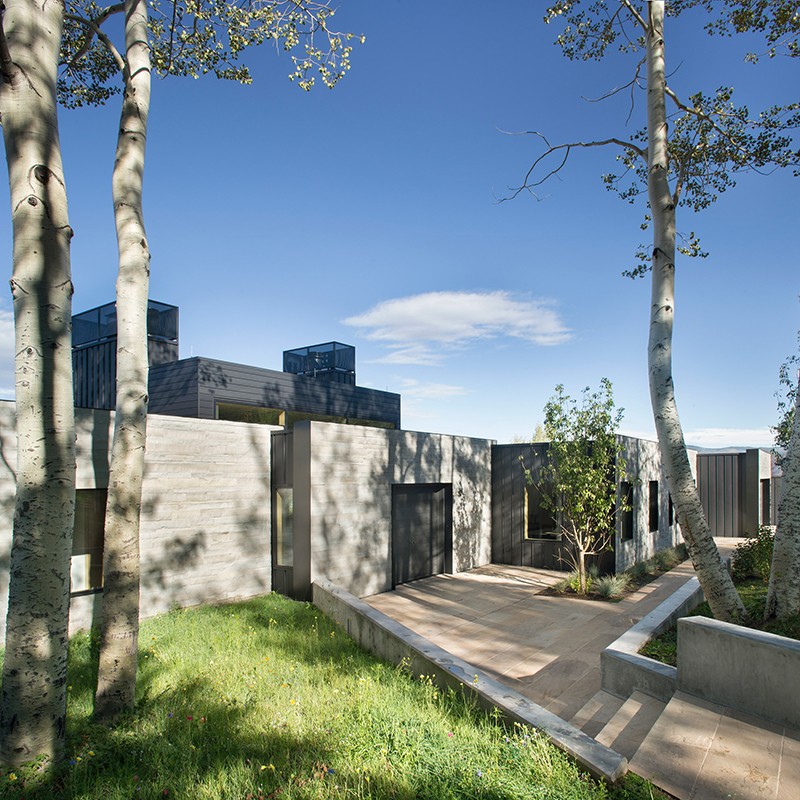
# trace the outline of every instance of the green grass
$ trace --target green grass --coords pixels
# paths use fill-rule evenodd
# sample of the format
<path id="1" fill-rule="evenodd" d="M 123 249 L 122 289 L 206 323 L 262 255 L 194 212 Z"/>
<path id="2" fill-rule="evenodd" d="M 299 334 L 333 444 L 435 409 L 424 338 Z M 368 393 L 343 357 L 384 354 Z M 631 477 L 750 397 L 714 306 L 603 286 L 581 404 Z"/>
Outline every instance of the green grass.
<path id="1" fill-rule="evenodd" d="M 763 614 L 767 596 L 768 586 L 762 579 L 752 578 L 737 583 L 736 587 L 751 618 L 750 627 L 790 638 L 800 639 L 800 615 L 793 615 L 787 620 L 771 620 L 766 623 L 763 622 Z M 673 666 L 677 665 L 677 628 L 673 627 L 650 641 L 639 651 L 644 655 Z M 692 612 L 692 616 L 714 617 L 707 602 L 703 602 Z"/>
<path id="2" fill-rule="evenodd" d="M 0 797 L 29 800 L 56 798 L 123 800 L 173 797 L 195 800 L 298 800 L 302 798 L 392 798 L 396 800 L 466 798 L 477 800 L 647 798 L 662 796 L 634 775 L 612 791 L 580 774 L 573 763 L 533 730 L 519 726 L 507 729 L 495 718 L 481 712 L 458 692 L 441 692 L 430 679 L 378 661 L 357 647 L 312 606 L 271 595 L 240 604 L 179 611 L 145 622 L 141 627 L 137 713 L 111 730 L 92 724 L 90 714 L 94 679 L 91 638 L 83 633 L 71 640 L 66 764 L 45 776 L 30 767 L 14 771 L 0 770 Z"/>

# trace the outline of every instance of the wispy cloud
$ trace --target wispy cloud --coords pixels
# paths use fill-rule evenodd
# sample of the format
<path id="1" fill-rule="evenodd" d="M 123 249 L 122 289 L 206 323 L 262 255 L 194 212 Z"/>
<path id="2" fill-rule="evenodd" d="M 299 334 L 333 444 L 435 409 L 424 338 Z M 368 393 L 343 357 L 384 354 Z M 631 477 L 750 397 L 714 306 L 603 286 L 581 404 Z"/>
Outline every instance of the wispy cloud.
<path id="1" fill-rule="evenodd" d="M 421 382 L 411 379 L 406 379 L 401 382 L 401 393 L 404 398 L 410 397 L 420 399 L 441 399 L 464 395 L 469 393 L 465 387 L 453 385 L 437 383 L 427 383 Z"/>
<path id="2" fill-rule="evenodd" d="M 393 351 L 379 361 L 387 363 L 434 365 L 441 362 L 442 356 L 432 345 L 458 347 L 477 339 L 489 339 L 503 336 L 524 339 L 543 346 L 560 344 L 570 340 L 571 334 L 550 300 L 514 297 L 510 292 L 450 292 L 432 292 L 384 301 L 362 313 L 345 319 L 344 324 L 365 330 L 367 338 L 384 343 Z"/>

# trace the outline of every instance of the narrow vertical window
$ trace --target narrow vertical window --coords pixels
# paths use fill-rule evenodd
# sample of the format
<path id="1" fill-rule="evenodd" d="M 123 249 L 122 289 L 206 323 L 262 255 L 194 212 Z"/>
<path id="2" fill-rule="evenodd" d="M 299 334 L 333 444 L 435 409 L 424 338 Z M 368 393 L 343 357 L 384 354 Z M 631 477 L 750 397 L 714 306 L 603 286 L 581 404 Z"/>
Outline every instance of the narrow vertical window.
<path id="1" fill-rule="evenodd" d="M 770 479 L 761 479 L 761 525 L 771 525 L 771 507 L 770 484 Z"/>
<path id="2" fill-rule="evenodd" d="M 652 532 L 659 530 L 659 502 L 658 481 L 649 481 L 649 531 Z"/>
<path id="3" fill-rule="evenodd" d="M 103 550 L 105 514 L 107 489 L 78 489 L 75 494 L 75 514 L 73 544 L 71 563 L 71 593 L 74 595 L 100 591 L 103 584 Z"/>
<path id="4" fill-rule="evenodd" d="M 276 492 L 276 558 L 275 562 L 278 566 L 287 567 L 293 567 L 293 488 L 278 488 Z"/>
<path id="5" fill-rule="evenodd" d="M 618 511 L 621 507 L 620 529 L 620 533 L 622 541 L 628 541 L 633 539 L 634 532 L 633 493 L 633 487 L 631 483 L 627 481 L 621 481 L 619 489 L 620 503 L 618 506 Z"/>

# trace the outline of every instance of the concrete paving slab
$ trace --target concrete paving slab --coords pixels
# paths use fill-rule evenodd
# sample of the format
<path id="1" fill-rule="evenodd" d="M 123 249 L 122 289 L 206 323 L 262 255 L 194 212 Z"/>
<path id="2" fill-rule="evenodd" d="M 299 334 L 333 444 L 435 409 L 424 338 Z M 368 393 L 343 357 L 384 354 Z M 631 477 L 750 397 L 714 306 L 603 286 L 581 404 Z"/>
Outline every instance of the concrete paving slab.
<path id="1" fill-rule="evenodd" d="M 688 561 L 615 604 L 539 594 L 562 577 L 560 573 L 523 567 L 492 565 L 455 576 L 436 576 L 402 587 L 397 591 L 365 598 L 368 603 L 451 652 L 564 719 L 575 718 L 600 689 L 600 652 L 695 575 Z M 772 797 L 781 800 L 800 800 L 800 733 L 772 727 L 678 693 L 646 735 L 632 759 L 631 768 L 679 798 L 704 800 Z M 724 559 L 739 540 L 717 541 Z M 644 714 L 637 720 L 636 737 L 643 734 Z M 603 728 L 594 721 L 592 734 Z M 402 594 L 402 603 L 391 599 Z"/>
<path id="2" fill-rule="evenodd" d="M 800 733 L 786 729 L 784 734 L 778 785 L 777 800 L 796 800 L 800 795 Z"/>
<path id="3" fill-rule="evenodd" d="M 632 694 L 595 738 L 602 743 L 629 759 L 632 758 L 648 735 L 665 708 L 667 704 L 649 696 L 637 691 Z"/>
<path id="4" fill-rule="evenodd" d="M 573 716 L 571 721 L 589 735 L 596 738 L 599 733 L 618 711 L 622 707 L 624 700 L 600 689 Z"/>

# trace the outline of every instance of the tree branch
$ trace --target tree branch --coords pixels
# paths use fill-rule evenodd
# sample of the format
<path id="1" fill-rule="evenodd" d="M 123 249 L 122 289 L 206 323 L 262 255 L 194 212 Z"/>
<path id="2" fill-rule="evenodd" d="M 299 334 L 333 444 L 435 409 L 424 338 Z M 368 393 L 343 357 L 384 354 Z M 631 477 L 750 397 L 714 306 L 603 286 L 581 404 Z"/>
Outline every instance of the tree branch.
<path id="1" fill-rule="evenodd" d="M 92 39 L 95 35 L 109 51 L 114 59 L 121 73 L 125 74 L 127 67 L 125 60 L 105 33 L 100 30 L 99 23 L 94 20 L 88 20 L 80 16 L 71 14 L 66 14 L 64 18 L 89 28 L 85 42 L 78 54 L 71 60 L 70 65 L 74 65 L 78 58 L 88 51 Z M 124 5 L 108 7 L 100 16 L 104 20 L 112 13 L 116 13 L 124 10 Z"/>
<path id="2" fill-rule="evenodd" d="M 535 187 L 540 186 L 564 167 L 573 148 L 584 148 L 601 147 L 611 145 L 616 145 L 627 151 L 632 151 L 646 161 L 647 157 L 646 151 L 633 143 L 615 138 L 588 142 L 575 142 L 556 145 L 551 145 L 544 135 L 535 131 L 530 131 L 515 133 L 503 131 L 509 135 L 533 135 L 542 139 L 548 149 L 536 159 L 527 172 L 522 185 L 512 190 L 512 194 L 506 198 L 501 198 L 499 202 L 515 198 L 524 191 L 530 191 Z M 533 183 L 529 183 L 531 176 L 539 165 L 544 159 L 559 151 L 564 151 L 564 156 L 560 164 L 555 168 L 551 170 L 542 178 Z"/>
<path id="3" fill-rule="evenodd" d="M 633 18 L 640 26 L 645 33 L 648 31 L 648 24 L 639 13 L 629 0 L 621 0 L 621 4 L 626 7 Z"/>
<path id="4" fill-rule="evenodd" d="M 695 107 L 686 105 L 669 86 L 665 86 L 665 94 L 671 99 L 678 109 L 685 113 L 705 122 L 722 138 L 729 143 L 732 148 L 740 153 L 750 169 L 760 174 L 765 174 L 759 169 L 750 163 L 749 152 L 747 148 L 736 142 L 734 138 L 718 124 L 714 117 Z M 749 120 L 745 122 L 752 127 L 758 127 L 758 123 Z M 720 112 L 716 114 L 720 118 L 728 116 Z"/>

